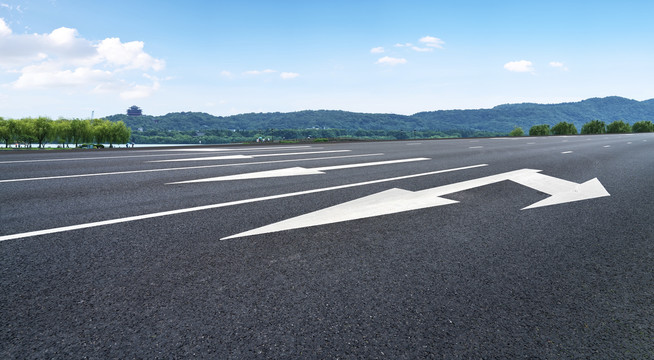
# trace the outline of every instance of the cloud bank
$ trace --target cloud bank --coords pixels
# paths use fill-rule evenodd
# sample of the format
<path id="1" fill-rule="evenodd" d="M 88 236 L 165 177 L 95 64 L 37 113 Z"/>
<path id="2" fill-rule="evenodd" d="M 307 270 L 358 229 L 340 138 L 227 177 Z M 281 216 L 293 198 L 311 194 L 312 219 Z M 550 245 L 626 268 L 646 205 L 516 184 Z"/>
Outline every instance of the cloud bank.
<path id="1" fill-rule="evenodd" d="M 165 69 L 165 61 L 154 57 L 144 51 L 144 43 L 140 41 L 123 42 L 118 38 L 109 38 L 99 41 L 88 40 L 80 36 L 76 29 L 64 27 L 58 28 L 49 33 L 39 34 L 17 34 L 13 32 L 4 19 L 0 19 L 0 71 L 17 76 L 8 86 L 21 90 L 59 88 L 84 91 L 117 93 L 120 97 L 128 99 L 148 96 L 159 88 L 159 81 L 147 73 L 152 71 L 157 72 Z"/>

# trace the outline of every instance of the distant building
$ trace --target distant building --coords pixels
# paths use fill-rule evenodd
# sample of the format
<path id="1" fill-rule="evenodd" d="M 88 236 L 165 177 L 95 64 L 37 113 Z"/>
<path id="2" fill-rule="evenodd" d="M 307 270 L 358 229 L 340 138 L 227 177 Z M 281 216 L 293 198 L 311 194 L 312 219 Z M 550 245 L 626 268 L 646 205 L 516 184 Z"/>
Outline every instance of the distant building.
<path id="1" fill-rule="evenodd" d="M 130 116 L 141 116 L 142 114 L 142 109 L 135 105 L 134 105 L 127 109 L 127 115 Z"/>

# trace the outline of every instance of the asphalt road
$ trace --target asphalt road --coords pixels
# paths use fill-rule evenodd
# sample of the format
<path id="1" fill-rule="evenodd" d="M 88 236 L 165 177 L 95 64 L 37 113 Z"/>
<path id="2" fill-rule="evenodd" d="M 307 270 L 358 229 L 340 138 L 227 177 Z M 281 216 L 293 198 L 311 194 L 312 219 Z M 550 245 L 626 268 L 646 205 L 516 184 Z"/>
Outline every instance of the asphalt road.
<path id="1" fill-rule="evenodd" d="M 654 134 L 320 144 L 305 146 L 228 146 L 182 149 L 120 149 L 101 151 L 0 152 L 0 358 L 387 358 L 392 359 L 451 358 L 654 358 Z M 457 186 L 523 169 L 540 170 L 537 181 L 551 180 L 545 188 L 597 179 L 609 196 L 526 209 L 550 195 L 512 179 L 472 185 L 462 190 Z M 313 174 L 182 183 L 195 180 L 299 167 L 291 172 Z M 402 207 L 443 197 L 445 203 L 407 210 Z M 293 222 L 295 228 L 278 231 L 272 224 Z M 456 189 L 426 200 L 427 190 L 434 192 Z M 248 231 L 269 229 L 251 236 Z"/>

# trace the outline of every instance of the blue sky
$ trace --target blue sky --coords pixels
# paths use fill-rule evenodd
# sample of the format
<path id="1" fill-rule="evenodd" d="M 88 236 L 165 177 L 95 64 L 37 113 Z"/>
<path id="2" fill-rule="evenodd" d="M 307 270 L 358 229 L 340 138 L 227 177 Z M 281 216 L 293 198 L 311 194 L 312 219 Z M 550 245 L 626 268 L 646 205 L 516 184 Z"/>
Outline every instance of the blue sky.
<path id="1" fill-rule="evenodd" d="M 654 1 L 571 1 L 350 1 L 146 1 L 0 0 L 0 116 L 7 118 L 37 116 L 89 118 L 122 113 L 131 105 L 139 105 L 147 114 L 158 115 L 180 111 L 200 111 L 222 116 L 241 113 L 329 109 L 381 113 L 411 114 L 430 110 L 486 108 L 501 104 L 526 102 L 553 103 L 616 95 L 639 100 L 654 98 L 654 26 L 651 21 Z"/>

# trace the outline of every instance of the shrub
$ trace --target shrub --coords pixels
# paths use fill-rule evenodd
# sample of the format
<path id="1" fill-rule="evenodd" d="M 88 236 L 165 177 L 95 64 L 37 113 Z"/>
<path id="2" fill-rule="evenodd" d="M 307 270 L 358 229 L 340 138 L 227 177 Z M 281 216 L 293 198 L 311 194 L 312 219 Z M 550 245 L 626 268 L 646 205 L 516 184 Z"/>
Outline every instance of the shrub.
<path id="1" fill-rule="evenodd" d="M 654 124 L 650 121 L 638 121 L 633 124 L 632 127 L 633 132 L 639 133 L 642 132 L 654 132 Z"/>
<path id="2" fill-rule="evenodd" d="M 541 125 L 535 125 L 530 128 L 529 133 L 530 136 L 540 136 L 549 135 L 550 133 L 550 126 L 545 124 Z"/>
<path id="3" fill-rule="evenodd" d="M 606 133 L 606 126 L 604 122 L 599 120 L 593 120 L 583 125 L 581 129 L 581 134 L 602 134 Z"/>
<path id="4" fill-rule="evenodd" d="M 520 127 L 515 127 L 509 134 L 509 136 L 524 136 L 524 132 L 522 128 Z"/>
<path id="5" fill-rule="evenodd" d="M 630 125 L 621 120 L 617 120 L 607 125 L 607 133 L 630 133 L 632 129 Z"/>
<path id="6" fill-rule="evenodd" d="M 565 122 L 559 122 L 559 123 L 553 126 L 551 130 L 552 134 L 557 135 L 574 135 L 578 134 L 578 132 L 574 124 Z"/>

